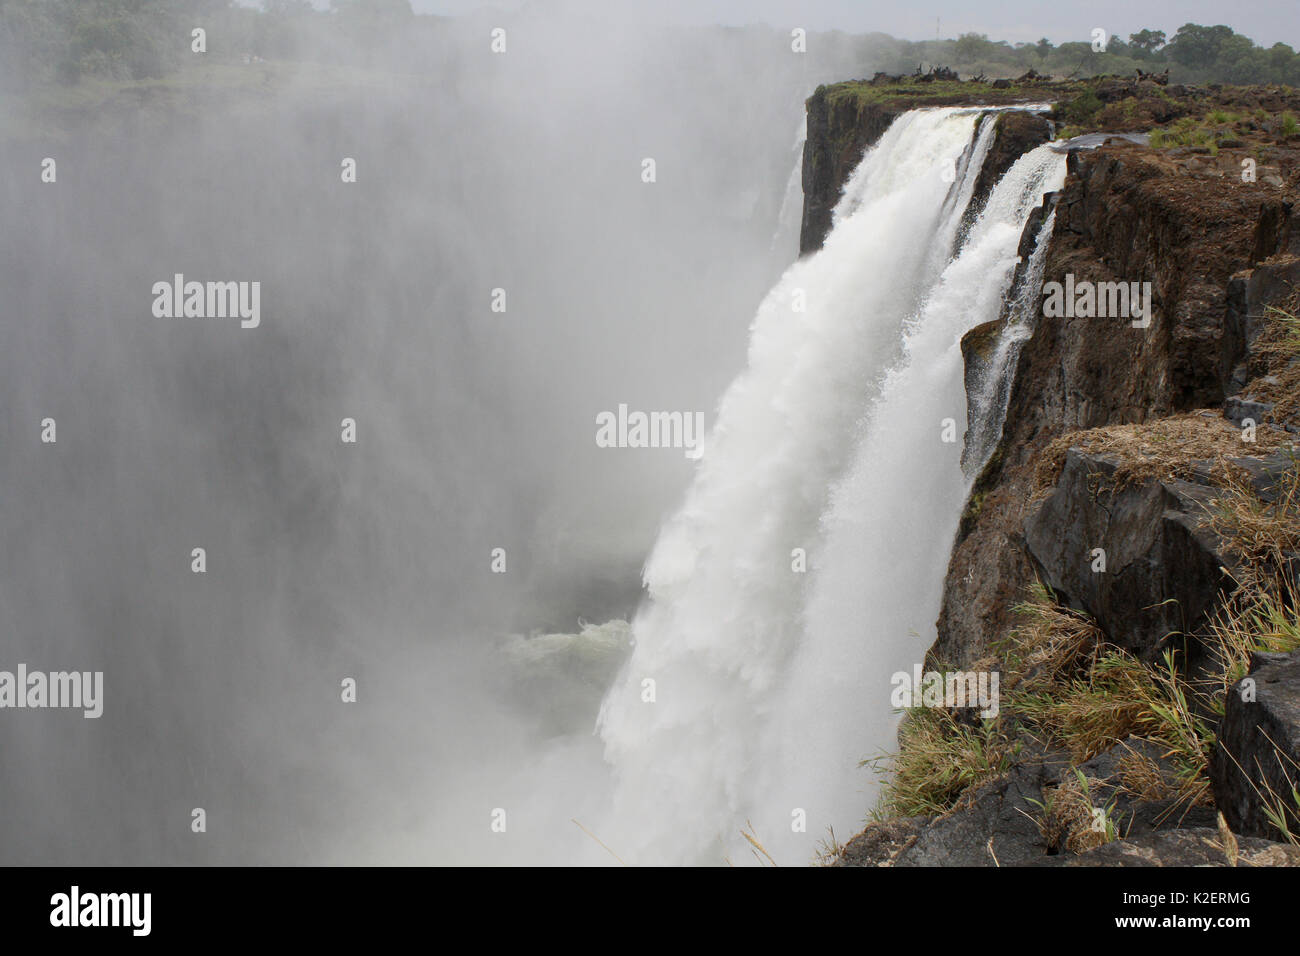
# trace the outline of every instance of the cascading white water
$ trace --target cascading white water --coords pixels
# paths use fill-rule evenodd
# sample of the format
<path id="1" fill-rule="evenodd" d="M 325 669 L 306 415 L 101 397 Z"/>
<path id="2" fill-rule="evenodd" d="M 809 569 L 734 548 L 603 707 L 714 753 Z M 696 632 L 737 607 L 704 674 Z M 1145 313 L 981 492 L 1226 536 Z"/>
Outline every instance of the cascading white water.
<path id="1" fill-rule="evenodd" d="M 999 184 L 957 259 L 949 262 L 953 241 L 993 132 L 988 121 L 976 132 L 978 110 L 943 109 L 911 112 L 897 119 L 850 178 L 823 250 L 793 265 L 762 304 L 752 328 L 748 367 L 726 392 L 685 505 L 665 526 L 646 566 L 648 598 L 633 623 L 635 649 L 602 706 L 599 727 L 616 781 L 611 815 L 600 836 L 632 863 L 740 862 L 746 821 L 781 862 L 807 862 L 828 825 L 841 835 L 856 829 L 868 806 L 859 759 L 887 743 L 894 721 L 889 702 L 889 674 L 918 659 L 930 642 L 949 545 L 966 488 L 957 446 L 940 442 L 940 419 L 965 420 L 959 338 L 969 327 L 996 316 L 1013 267 L 1020 230 L 1029 210 L 1063 173 L 1063 157 L 1045 150 L 1026 155 Z M 807 813 L 807 833 L 792 833 L 795 810 Z M 808 555 L 810 574 L 797 572 L 800 549 Z"/>
<path id="2" fill-rule="evenodd" d="M 1064 157 L 1043 146 L 1019 159 L 995 188 L 959 256 L 950 263 L 914 321 L 907 323 L 902 357 L 889 372 L 844 479 L 834 491 L 806 606 L 803 638 L 783 684 L 767 767 L 771 769 L 761 786 L 764 813 L 753 812 L 753 825 L 772 835 L 767 848 L 794 861 L 810 853 L 809 836 L 790 832 L 791 807 L 805 809 L 811 834 L 824 837 L 829 826 L 842 838 L 856 832 L 872 802 L 873 776 L 857 767 L 860 760 L 894 749 L 898 717 L 890 704 L 892 674 L 912 671 L 933 642 L 950 550 L 971 480 L 961 469 L 961 441 L 944 441 L 944 430 L 955 427 L 958 436 L 967 416 L 960 338 L 974 326 L 997 319 L 1013 275 L 1023 225 L 1045 192 L 1061 188 L 1064 177 Z"/>
<path id="3" fill-rule="evenodd" d="M 1055 209 L 1048 213 L 1038 231 L 1035 244 L 1005 323 L 998 331 L 993 353 L 977 371 L 978 381 L 968 414 L 970 425 L 963 452 L 963 466 L 969 476 L 976 477 L 989 460 L 1001 438 L 1009 402 L 1014 368 L 1022 346 L 1034 330 L 1040 301 L 1039 297 L 1049 240 L 1054 228 Z"/>

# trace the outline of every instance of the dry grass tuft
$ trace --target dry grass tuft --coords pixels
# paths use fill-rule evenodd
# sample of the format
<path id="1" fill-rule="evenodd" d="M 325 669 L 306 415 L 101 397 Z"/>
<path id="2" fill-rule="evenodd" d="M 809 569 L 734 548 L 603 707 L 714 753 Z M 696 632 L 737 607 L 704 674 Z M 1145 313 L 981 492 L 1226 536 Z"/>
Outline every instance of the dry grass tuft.
<path id="1" fill-rule="evenodd" d="M 915 708 L 907 712 L 899 729 L 899 753 L 863 761 L 863 765 L 891 774 L 883 788 L 879 802 L 871 815 L 878 820 L 937 815 L 950 810 L 961 795 L 970 788 L 987 782 L 1006 772 L 1012 764 L 1017 749 L 1001 733 L 995 721 L 983 721 L 976 727 L 961 722 L 952 712 L 934 708 Z"/>
<path id="2" fill-rule="evenodd" d="M 1086 615 L 1058 606 L 1050 590 L 1038 583 L 1031 591 L 1031 599 L 1016 607 L 1024 621 L 999 649 L 1005 660 L 1003 713 L 1021 722 L 1022 729 L 1065 750 L 1075 763 L 1082 763 L 1132 737 L 1155 743 L 1173 775 L 1150 757 L 1130 751 L 1120 760 L 1120 784 L 1144 800 L 1173 798 L 1190 806 L 1208 799 L 1208 758 L 1214 735 L 1202 715 L 1208 712 L 1207 698 L 1185 682 L 1170 652 L 1157 666 L 1148 666 L 1115 646 L 1106 645 L 1098 628 Z"/>
<path id="3" fill-rule="evenodd" d="M 778 866 L 757 836 L 751 823 L 748 819 L 745 826 L 741 831 L 741 835 L 750 845 L 752 853 L 760 866 L 774 867 Z"/>
<path id="4" fill-rule="evenodd" d="M 1102 639 L 1101 631 L 1088 615 L 1060 606 L 1048 587 L 1039 581 L 1029 588 L 1029 598 L 1012 608 L 1021 622 L 1005 640 L 994 645 L 1003 662 L 1001 687 L 1005 690 L 1024 693 L 1047 687 L 1080 670 L 1091 660 Z"/>
<path id="5" fill-rule="evenodd" d="M 1266 373 L 1250 382 L 1250 389 L 1256 400 L 1274 404 L 1273 415 L 1280 421 L 1287 421 L 1300 413 L 1300 347 L 1300 290 L 1293 290 L 1290 296 L 1279 304 L 1267 306 L 1264 317 L 1273 320 L 1266 323 L 1259 337 L 1252 345 L 1252 349 L 1262 360 Z"/>
<path id="6" fill-rule="evenodd" d="M 1055 742 L 1064 747 L 1075 762 L 1087 761 L 1131 736 L 1146 737 L 1160 732 L 1160 718 L 1150 706 L 1153 695 L 1151 674 L 1141 662 L 1114 648 L 1101 653 L 1092 668 L 1082 675 L 1027 693 L 1013 695 L 1005 709 L 1025 719 Z"/>
<path id="7" fill-rule="evenodd" d="M 1227 460 L 1235 457 L 1256 456 L 1270 453 L 1290 438 L 1286 432 L 1266 425 L 1257 426 L 1254 442 L 1244 442 L 1242 431 L 1214 411 L 1197 411 L 1140 424 L 1115 425 L 1069 433 L 1049 443 L 1035 471 L 1035 488 L 1039 495 L 1056 484 L 1063 470 L 1067 451 L 1072 447 L 1116 457 L 1120 461 L 1112 479 L 1116 488 L 1137 485 L 1149 480 L 1187 480 L 1193 478 L 1196 462 L 1212 462 L 1216 473 L 1223 472 L 1224 480 L 1243 471 Z"/>
<path id="8" fill-rule="evenodd" d="M 1247 568 L 1272 579 L 1287 565 L 1288 556 L 1300 550 L 1300 471 L 1292 469 L 1280 477 L 1274 501 L 1265 501 L 1255 493 L 1248 480 L 1239 475 L 1230 476 L 1224 485 L 1225 494 L 1211 502 L 1208 521 L 1212 530 L 1223 539 L 1228 551 L 1243 561 Z"/>
<path id="9" fill-rule="evenodd" d="M 1220 701 L 1229 688 L 1248 673 L 1252 653 L 1259 651 L 1288 653 L 1300 647 L 1300 595 L 1294 575 L 1294 559 L 1300 551 L 1300 470 L 1293 469 L 1280 478 L 1274 502 L 1263 501 L 1246 481 L 1235 481 L 1226 486 L 1224 495 L 1210 502 L 1207 523 L 1223 541 L 1225 550 L 1239 561 L 1233 573 L 1237 588 L 1220 606 L 1209 625 L 1209 646 L 1217 661 L 1216 682 L 1205 691 Z"/>
<path id="10" fill-rule="evenodd" d="M 1243 575 L 1244 582 L 1229 601 L 1225 602 L 1210 624 L 1212 648 L 1218 661 L 1217 679 L 1206 691 L 1219 699 L 1249 671 L 1251 654 L 1258 652 L 1288 653 L 1300 647 L 1300 621 L 1295 584 L 1284 576 L 1273 578 L 1256 574 L 1252 576 Z"/>
<path id="11" fill-rule="evenodd" d="M 818 841 L 815 851 L 813 863 L 814 866 L 833 866 L 843 854 L 845 847 L 837 838 L 832 827 L 828 826 L 826 837 Z"/>
<path id="12" fill-rule="evenodd" d="M 1037 822 L 1041 835 L 1048 846 L 1074 853 L 1081 853 L 1117 839 L 1117 829 L 1113 814 L 1113 804 L 1100 808 L 1094 804 L 1092 791 L 1104 782 L 1085 776 L 1080 770 L 1071 775 L 1067 775 L 1058 786 L 1044 788 L 1044 800 L 1038 803 L 1041 813 Z"/>
<path id="13" fill-rule="evenodd" d="M 1139 800 L 1153 802 L 1178 797 L 1180 789 L 1168 779 L 1159 763 L 1146 754 L 1128 749 L 1118 762 L 1118 781 L 1120 786 Z"/>

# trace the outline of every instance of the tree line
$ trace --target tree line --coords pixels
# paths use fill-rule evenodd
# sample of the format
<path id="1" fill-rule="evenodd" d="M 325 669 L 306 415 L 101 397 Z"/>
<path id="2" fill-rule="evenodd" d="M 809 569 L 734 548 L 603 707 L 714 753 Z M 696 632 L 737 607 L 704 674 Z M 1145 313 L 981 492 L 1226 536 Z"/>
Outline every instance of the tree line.
<path id="1" fill-rule="evenodd" d="M 961 72 L 1003 76 L 1030 69 L 1056 76 L 1086 76 L 1109 73 L 1162 72 L 1168 69 L 1171 82 L 1190 84 L 1230 84 L 1243 85 L 1277 83 L 1300 86 L 1300 57 L 1289 44 L 1277 42 L 1267 48 L 1223 25 L 1205 26 L 1187 22 L 1170 37 L 1163 31 L 1144 28 L 1125 37 L 1115 32 L 1106 36 L 1103 50 L 1089 38 L 1055 45 L 1045 38 L 1033 44 L 996 42 L 981 34 L 966 33 L 953 41 L 936 43 L 939 49 L 930 52 L 941 56 L 943 46 L 951 47 L 951 65 Z"/>
<path id="2" fill-rule="evenodd" d="M 443 19 L 413 14 L 409 0 L 332 0 L 328 8 L 319 10 L 306 0 L 264 0 L 260 10 L 225 0 L 0 0 L 0 88 L 11 91 L 56 84 L 75 84 L 88 78 L 129 81 L 162 78 L 179 69 L 190 52 L 185 40 L 194 24 L 204 25 L 210 37 L 209 54 L 216 60 L 240 57 L 291 60 L 307 55 L 356 60 L 371 40 L 387 56 L 360 65 L 409 68 L 419 64 L 420 56 L 401 57 L 423 39 L 440 37 Z M 1207 26 L 1187 23 L 1170 36 L 1163 31 L 1144 28 L 1128 35 L 1112 32 L 1100 50 L 1090 36 L 1057 45 L 1044 38 L 1035 43 L 1009 43 L 971 32 L 950 40 L 906 41 L 878 33 L 857 36 L 835 33 L 820 35 L 822 42 L 849 46 L 868 71 L 907 73 L 937 65 L 952 67 L 965 76 L 1014 77 L 1030 71 L 1061 77 L 1168 71 L 1172 82 L 1243 84 L 1278 83 L 1300 86 L 1300 56 L 1285 42 L 1265 47 L 1223 25 Z M 776 34 L 775 27 L 752 27 L 744 32 Z"/>

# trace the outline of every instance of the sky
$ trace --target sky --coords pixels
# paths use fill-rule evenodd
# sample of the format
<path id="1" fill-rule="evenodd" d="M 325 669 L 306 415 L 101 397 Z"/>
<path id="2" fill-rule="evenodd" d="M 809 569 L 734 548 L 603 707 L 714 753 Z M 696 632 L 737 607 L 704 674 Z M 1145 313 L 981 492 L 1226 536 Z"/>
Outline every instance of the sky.
<path id="1" fill-rule="evenodd" d="M 800 26 L 810 31 L 836 29 L 857 33 L 877 31 L 912 40 L 957 36 L 968 31 L 987 34 L 991 39 L 1029 42 L 1045 36 L 1056 43 L 1090 39 L 1092 29 L 1099 26 L 1124 37 L 1142 28 L 1161 29 L 1171 36 L 1186 21 L 1208 25 L 1224 23 L 1266 47 L 1280 40 L 1300 49 L 1300 9 L 1295 0 L 1237 0 L 1229 5 L 1217 0 L 1091 0 L 1087 3 L 1062 3 L 1057 0 L 988 0 L 979 4 L 966 0 L 929 0 L 907 3 L 877 0 L 557 0 L 411 0 L 416 12 L 455 15 L 482 9 L 514 10 L 528 3 L 549 3 L 566 8 L 613 12 L 664 22 L 741 24 L 766 23 L 776 26 Z"/>

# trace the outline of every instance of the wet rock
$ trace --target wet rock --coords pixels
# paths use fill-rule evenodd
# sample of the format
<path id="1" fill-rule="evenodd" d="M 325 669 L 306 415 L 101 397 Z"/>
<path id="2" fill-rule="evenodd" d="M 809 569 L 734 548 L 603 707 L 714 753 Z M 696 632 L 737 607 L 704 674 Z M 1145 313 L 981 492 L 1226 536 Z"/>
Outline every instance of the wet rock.
<path id="1" fill-rule="evenodd" d="M 904 108 L 891 108 L 847 98 L 832 102 L 825 87 L 819 87 L 806 102 L 807 131 L 802 168 L 804 201 L 800 240 L 800 254 L 820 249 L 831 226 L 832 212 L 841 194 L 843 186 L 869 146 L 875 143 Z"/>
<path id="2" fill-rule="evenodd" d="M 988 154 L 977 178 L 964 222 L 967 226 L 975 221 L 996 184 L 1013 164 L 1025 153 L 1052 139 L 1051 124 L 1045 115 L 1019 110 L 1011 110 L 998 114 L 994 135 Z"/>
<path id="3" fill-rule="evenodd" d="M 807 132 L 802 171 L 804 202 L 800 241 L 801 255 L 821 248 L 830 228 L 833 209 L 839 200 L 843 186 L 867 149 L 882 136 L 896 117 L 914 105 L 905 99 L 879 102 L 853 97 L 831 98 L 828 87 L 819 87 L 806 103 Z M 1051 125 L 1044 116 L 1020 110 L 1009 110 L 999 116 L 990 151 L 974 187 L 968 220 L 972 220 L 982 207 L 995 184 L 1020 155 L 1051 138 Z M 898 78 L 878 74 L 869 82 L 874 86 L 898 82 Z M 937 97 L 955 104 L 970 101 L 958 94 Z M 924 74 L 931 80 L 940 75 Z"/>

